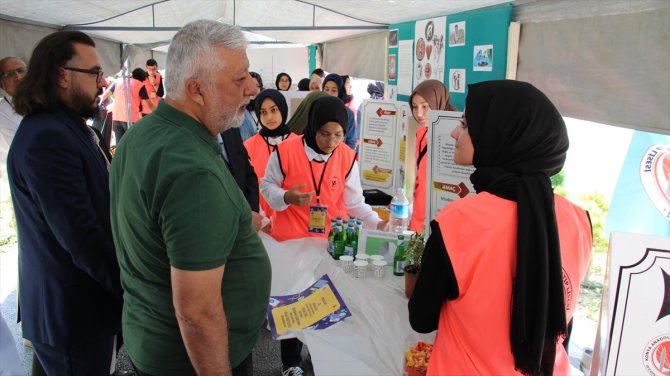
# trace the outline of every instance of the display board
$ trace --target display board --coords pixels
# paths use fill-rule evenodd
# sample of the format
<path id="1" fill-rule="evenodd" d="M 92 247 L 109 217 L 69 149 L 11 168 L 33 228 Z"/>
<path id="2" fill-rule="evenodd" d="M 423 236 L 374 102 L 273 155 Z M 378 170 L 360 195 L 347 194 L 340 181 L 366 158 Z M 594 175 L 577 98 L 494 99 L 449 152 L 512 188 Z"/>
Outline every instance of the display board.
<path id="1" fill-rule="evenodd" d="M 389 97 L 401 101 L 408 101 L 412 89 L 419 83 L 427 79 L 437 79 L 446 85 L 452 96 L 451 103 L 460 109 L 464 108 L 467 85 L 478 82 L 506 78 L 506 71 L 509 27 L 512 15 L 512 4 L 508 3 L 491 7 L 447 15 L 437 15 L 430 19 L 389 25 L 388 73 Z"/>
<path id="2" fill-rule="evenodd" d="M 590 375 L 667 375 L 670 371 L 670 238 L 619 232 L 613 232 L 610 237 L 609 259 L 597 336 Z"/>
<path id="3" fill-rule="evenodd" d="M 475 169 L 471 166 L 456 165 L 453 160 L 455 148 L 455 140 L 450 136 L 453 129 L 459 126 L 462 116 L 462 112 L 440 111 L 431 111 L 429 115 L 428 128 L 427 175 L 428 183 L 426 187 L 426 214 L 424 227 L 426 231 L 426 239 L 429 234 L 430 228 L 430 222 L 444 206 L 458 199 L 476 193 L 469 178 Z"/>
<path id="4" fill-rule="evenodd" d="M 359 160 L 362 188 L 367 189 L 376 188 L 392 196 L 394 195 L 396 187 L 404 187 L 407 164 L 407 153 L 408 123 L 411 113 L 408 104 L 396 101 L 364 100 L 362 107 L 361 116 L 359 120 L 360 132 Z"/>

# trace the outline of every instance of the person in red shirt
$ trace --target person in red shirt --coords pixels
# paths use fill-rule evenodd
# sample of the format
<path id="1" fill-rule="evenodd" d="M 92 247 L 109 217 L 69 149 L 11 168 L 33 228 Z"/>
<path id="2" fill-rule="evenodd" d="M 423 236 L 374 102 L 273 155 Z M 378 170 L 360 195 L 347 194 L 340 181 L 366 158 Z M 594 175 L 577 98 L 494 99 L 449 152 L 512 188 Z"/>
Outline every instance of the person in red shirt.
<path id="1" fill-rule="evenodd" d="M 148 59 L 146 63 L 146 78 L 143 82 L 145 90 L 142 96 L 143 104 L 141 112 L 143 117 L 149 114 L 157 107 L 159 101 L 164 95 L 164 90 L 161 73 L 158 70 L 158 63 L 153 59 Z"/>
<path id="2" fill-rule="evenodd" d="M 454 163 L 461 165 L 474 165 L 476 171 L 469 177 L 478 194 L 457 200 L 445 206 L 431 223 L 431 233 L 424 250 L 421 270 L 408 306 L 410 323 L 416 331 L 426 333 L 438 329 L 434 346 L 426 375 L 457 375 L 570 374 L 570 365 L 564 343 L 567 333 L 567 322 L 573 318 L 579 294 L 580 283 L 588 268 L 592 239 L 588 213 L 552 191 L 550 178 L 563 168 L 569 143 L 567 130 L 560 113 L 543 93 L 528 83 L 509 80 L 499 80 L 470 84 L 463 121 L 451 134 L 455 140 Z"/>
<path id="3" fill-rule="evenodd" d="M 284 96 L 278 91 L 274 89 L 266 89 L 256 96 L 255 107 L 255 112 L 261 126 L 261 130 L 243 143 L 247 150 L 252 165 L 258 178 L 259 187 L 261 180 L 265 174 L 266 167 L 271 154 L 277 147 L 277 145 L 285 140 L 298 136 L 291 133 L 286 123 L 288 112 L 288 107 Z M 274 212 L 265 199 L 260 195 L 260 206 L 266 218 L 271 218 Z"/>

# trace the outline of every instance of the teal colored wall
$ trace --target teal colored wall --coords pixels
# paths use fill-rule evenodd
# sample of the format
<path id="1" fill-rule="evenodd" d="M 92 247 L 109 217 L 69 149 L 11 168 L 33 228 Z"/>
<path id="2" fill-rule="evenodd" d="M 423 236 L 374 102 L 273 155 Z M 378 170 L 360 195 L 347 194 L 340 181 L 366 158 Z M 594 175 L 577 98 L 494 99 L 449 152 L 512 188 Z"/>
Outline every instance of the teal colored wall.
<path id="1" fill-rule="evenodd" d="M 445 42 L 445 67 L 443 81 L 448 88 L 449 69 L 466 69 L 466 85 L 478 82 L 505 78 L 506 70 L 508 30 L 512 15 L 512 3 L 501 5 L 448 15 L 446 21 L 446 30 L 442 31 L 447 38 Z M 478 45 L 493 45 L 493 71 L 473 71 L 473 58 L 474 48 Z M 466 21 L 465 40 L 465 46 L 448 47 L 449 24 L 462 21 Z M 398 29 L 398 40 L 414 40 L 415 28 L 415 21 L 389 25 L 389 30 Z M 451 101 L 459 110 L 463 110 L 467 93 L 467 85 L 465 93 L 451 93 Z M 400 101 L 407 101 L 409 96 L 399 94 L 396 98 Z M 398 47 L 389 48 L 389 54 L 398 54 Z M 388 85 L 397 85 L 397 80 L 389 80 Z M 436 15 L 430 18 L 436 18 L 443 15 Z M 412 71 L 412 80 L 414 75 Z"/>
<path id="2" fill-rule="evenodd" d="M 306 74 L 305 77 L 309 77 L 311 80 L 311 72 L 318 67 L 316 67 L 316 49 L 317 49 L 316 45 L 310 45 L 309 47 L 308 45 L 309 59 L 309 70 Z"/>

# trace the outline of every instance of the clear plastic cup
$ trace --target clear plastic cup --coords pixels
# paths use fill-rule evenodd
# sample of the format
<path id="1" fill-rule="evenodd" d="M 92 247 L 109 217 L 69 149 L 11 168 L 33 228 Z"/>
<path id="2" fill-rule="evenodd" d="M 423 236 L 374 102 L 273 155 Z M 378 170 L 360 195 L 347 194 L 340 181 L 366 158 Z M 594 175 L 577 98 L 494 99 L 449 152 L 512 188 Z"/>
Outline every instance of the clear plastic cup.
<path id="1" fill-rule="evenodd" d="M 354 268 L 354 256 L 344 255 L 339 257 L 339 261 L 340 259 L 340 267 L 347 273 L 352 272 Z"/>
<path id="2" fill-rule="evenodd" d="M 370 263 L 369 255 L 362 253 L 364 254 L 357 254 L 355 258 L 355 260 L 366 261 Z M 370 266 L 371 265 L 367 266 L 370 267 Z"/>
<path id="3" fill-rule="evenodd" d="M 387 264 L 387 262 L 382 260 L 376 260 L 372 262 L 372 268 L 374 276 L 379 278 L 383 278 Z"/>
<path id="4" fill-rule="evenodd" d="M 358 278 L 365 278 L 367 274 L 368 264 L 370 264 L 366 261 L 358 260 L 354 262 L 354 275 Z"/>

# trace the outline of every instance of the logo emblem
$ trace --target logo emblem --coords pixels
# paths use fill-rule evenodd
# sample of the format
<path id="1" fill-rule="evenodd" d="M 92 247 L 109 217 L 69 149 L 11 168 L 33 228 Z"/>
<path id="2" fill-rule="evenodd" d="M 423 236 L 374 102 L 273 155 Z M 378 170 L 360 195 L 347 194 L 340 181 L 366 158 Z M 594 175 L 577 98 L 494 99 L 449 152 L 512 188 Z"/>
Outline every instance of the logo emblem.
<path id="1" fill-rule="evenodd" d="M 659 210 L 664 218 L 670 222 L 670 145 L 654 144 L 644 154 L 640 164 L 640 178 L 645 191 L 653 205 Z"/>
<path id="2" fill-rule="evenodd" d="M 337 189 L 339 187 L 340 183 L 340 178 L 336 176 L 335 176 L 330 179 L 330 189 L 333 190 Z"/>
<path id="3" fill-rule="evenodd" d="M 650 341 L 644 349 L 643 355 L 643 359 L 644 366 L 651 375 L 666 376 L 670 375 L 670 334 L 663 334 Z"/>

